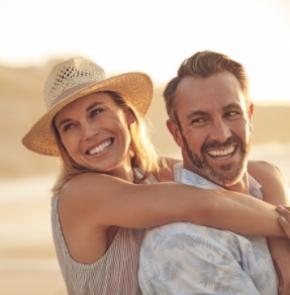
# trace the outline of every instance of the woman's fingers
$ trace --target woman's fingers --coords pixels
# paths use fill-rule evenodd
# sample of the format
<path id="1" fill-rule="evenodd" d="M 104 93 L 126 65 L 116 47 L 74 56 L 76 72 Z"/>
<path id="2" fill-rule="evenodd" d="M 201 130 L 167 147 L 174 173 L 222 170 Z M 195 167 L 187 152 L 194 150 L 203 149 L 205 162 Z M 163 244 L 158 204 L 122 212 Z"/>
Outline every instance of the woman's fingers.
<path id="1" fill-rule="evenodd" d="M 284 216 L 279 216 L 278 220 L 282 228 L 289 239 L 290 239 L 290 223 L 286 220 Z"/>
<path id="2" fill-rule="evenodd" d="M 285 217 L 288 222 L 290 222 L 290 207 L 287 207 L 279 205 L 276 209 L 277 211 L 280 215 Z"/>
<path id="3" fill-rule="evenodd" d="M 290 210 L 288 208 L 290 207 L 279 206 L 276 208 L 277 212 L 281 215 L 278 218 L 279 223 L 287 236 L 290 240 Z"/>

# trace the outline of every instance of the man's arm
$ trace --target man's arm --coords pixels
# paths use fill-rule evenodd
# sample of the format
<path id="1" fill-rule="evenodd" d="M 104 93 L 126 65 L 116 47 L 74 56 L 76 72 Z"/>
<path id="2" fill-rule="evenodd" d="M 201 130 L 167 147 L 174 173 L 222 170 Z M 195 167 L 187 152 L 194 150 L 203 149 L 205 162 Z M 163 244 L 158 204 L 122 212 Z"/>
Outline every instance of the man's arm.
<path id="1" fill-rule="evenodd" d="M 245 239 L 241 238 L 246 243 L 243 245 L 235 245 L 237 236 L 229 232 L 206 228 L 206 227 L 182 223 L 173 224 L 154 229 L 147 233 L 142 245 L 140 257 L 139 280 L 143 295 L 151 295 L 156 294 L 160 295 L 211 294 L 220 294 L 227 295 L 231 294 L 244 295 L 253 295 L 260 294 L 248 273 L 241 268 L 243 258 L 240 256 L 241 246 L 247 253 L 247 263 L 251 260 L 250 256 L 253 255 L 253 261 L 255 260 L 250 243 Z M 256 271 L 252 268 L 253 273 Z"/>

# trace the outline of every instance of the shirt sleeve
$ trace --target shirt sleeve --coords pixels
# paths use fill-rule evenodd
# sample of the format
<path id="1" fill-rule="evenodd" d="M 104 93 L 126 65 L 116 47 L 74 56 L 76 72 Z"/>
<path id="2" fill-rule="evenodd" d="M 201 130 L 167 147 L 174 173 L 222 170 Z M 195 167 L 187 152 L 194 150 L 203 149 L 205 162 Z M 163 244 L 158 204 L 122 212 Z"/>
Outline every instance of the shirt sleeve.
<path id="1" fill-rule="evenodd" d="M 205 294 L 228 295 L 232 294 L 243 295 L 256 295 L 260 294 L 249 276 L 241 267 L 238 255 L 229 250 L 222 244 L 201 232 L 203 227 L 190 224 L 177 223 L 160 227 L 148 232 L 146 235 L 141 248 L 140 258 L 139 281 L 143 295 L 174 295 Z"/>

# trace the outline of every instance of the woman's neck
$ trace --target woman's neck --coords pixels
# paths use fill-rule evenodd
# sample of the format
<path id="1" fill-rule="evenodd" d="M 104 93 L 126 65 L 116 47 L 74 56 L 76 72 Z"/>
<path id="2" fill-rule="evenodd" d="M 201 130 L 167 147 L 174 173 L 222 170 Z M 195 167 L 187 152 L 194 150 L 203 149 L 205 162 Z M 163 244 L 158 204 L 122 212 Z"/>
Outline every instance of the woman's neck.
<path id="1" fill-rule="evenodd" d="M 118 167 L 117 167 L 112 171 L 109 172 L 108 174 L 109 174 L 116 177 L 126 180 L 130 182 L 134 182 L 134 170 L 131 163 L 131 160 L 127 160 Z"/>
<path id="2" fill-rule="evenodd" d="M 123 167 L 112 173 L 111 175 L 115 176 L 128 181 L 131 182 L 135 181 L 134 180 L 134 174 L 133 169 L 130 165 L 130 167 Z"/>

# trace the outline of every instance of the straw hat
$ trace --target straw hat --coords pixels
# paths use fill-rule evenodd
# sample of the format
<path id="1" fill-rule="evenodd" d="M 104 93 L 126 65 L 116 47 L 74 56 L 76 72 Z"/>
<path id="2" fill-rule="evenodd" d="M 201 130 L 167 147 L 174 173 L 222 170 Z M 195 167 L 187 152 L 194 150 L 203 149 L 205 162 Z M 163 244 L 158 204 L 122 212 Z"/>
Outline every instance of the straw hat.
<path id="1" fill-rule="evenodd" d="M 90 60 L 82 57 L 72 58 L 64 62 L 57 65 L 51 72 L 47 79 L 44 89 L 44 100 L 48 111 L 39 119 L 25 136 L 22 141 L 27 148 L 38 153 L 48 155 L 60 155 L 57 146 L 52 125 L 52 121 L 56 114 L 63 108 L 70 103 L 82 97 L 96 92 L 105 91 L 113 91 L 117 93 L 126 101 L 134 107 L 142 116 L 146 113 L 149 107 L 152 98 L 153 88 L 152 81 L 146 74 L 137 72 L 132 72 L 106 78 L 104 70 Z"/>

